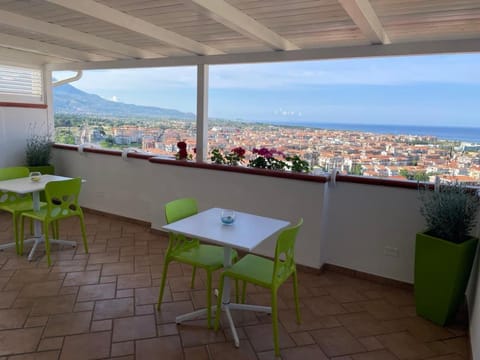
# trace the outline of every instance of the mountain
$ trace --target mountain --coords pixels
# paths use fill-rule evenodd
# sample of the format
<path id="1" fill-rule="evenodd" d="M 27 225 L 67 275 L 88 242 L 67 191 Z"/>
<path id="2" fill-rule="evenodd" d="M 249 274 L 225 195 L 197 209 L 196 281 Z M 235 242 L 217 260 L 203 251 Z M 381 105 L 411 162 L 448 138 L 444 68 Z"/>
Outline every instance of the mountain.
<path id="1" fill-rule="evenodd" d="M 86 115 L 124 117 L 170 118 L 190 120 L 195 120 L 195 114 L 182 112 L 177 110 L 150 106 L 142 106 L 111 101 L 104 99 L 97 95 L 88 93 L 80 90 L 69 84 L 65 84 L 53 89 L 54 99 L 54 111 L 58 113 L 81 114 Z"/>

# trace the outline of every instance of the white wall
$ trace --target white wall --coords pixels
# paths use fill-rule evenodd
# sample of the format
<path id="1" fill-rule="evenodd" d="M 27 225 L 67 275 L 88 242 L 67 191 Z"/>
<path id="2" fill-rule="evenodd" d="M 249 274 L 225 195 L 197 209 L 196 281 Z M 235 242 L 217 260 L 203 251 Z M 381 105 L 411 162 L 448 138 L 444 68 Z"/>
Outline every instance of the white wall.
<path id="1" fill-rule="evenodd" d="M 47 109 L 4 107 L 0 106 L 0 167 L 17 166 L 25 165 L 25 153 L 26 139 L 34 132 L 40 134 L 46 134 L 48 129 L 47 114 Z"/>
<path id="2" fill-rule="evenodd" d="M 329 197 L 328 201 L 326 238 L 327 250 L 325 262 L 409 283 L 413 283 L 415 233 L 424 229 L 425 225 L 419 211 L 419 202 L 417 190 L 411 189 L 338 182 L 334 186 L 330 185 L 328 191 Z M 391 248 L 390 252 L 398 251 L 398 256 L 390 256 L 385 254 L 386 247 Z"/>

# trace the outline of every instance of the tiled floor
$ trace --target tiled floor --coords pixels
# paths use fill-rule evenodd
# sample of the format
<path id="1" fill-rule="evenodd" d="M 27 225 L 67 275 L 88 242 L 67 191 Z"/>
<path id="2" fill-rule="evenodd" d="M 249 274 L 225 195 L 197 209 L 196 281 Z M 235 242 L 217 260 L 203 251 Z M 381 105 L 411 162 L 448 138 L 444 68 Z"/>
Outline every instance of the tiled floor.
<path id="1" fill-rule="evenodd" d="M 155 310 L 165 248 L 168 242 L 164 237 L 150 233 L 146 227 L 102 216 L 86 214 L 90 253 L 85 255 L 81 246 L 77 250 L 53 247 L 53 266 L 47 268 L 43 248 L 37 252 L 37 258 L 31 263 L 24 257 L 16 256 L 12 248 L 0 253 L 0 360 L 101 359 L 229 359 L 274 359 L 270 316 L 265 314 L 234 313 L 241 341 L 240 349 L 234 348 L 228 328 L 217 332 L 207 329 L 205 319 L 191 321 L 178 326 L 174 322 L 175 316 L 205 306 L 204 277 L 198 276 L 195 290 L 189 289 L 191 268 L 177 264 L 171 264 L 164 303 L 161 312 Z M 279 292 L 281 352 L 283 359 L 305 359 L 368 360 L 412 359 L 460 360 L 468 358 L 468 342 L 464 327 L 460 325 L 442 328 L 415 316 L 412 292 L 328 271 L 321 274 L 300 271 L 300 296 L 303 322 L 300 326 L 295 323 L 291 283 L 285 284 Z M 247 300 L 252 303 L 269 304 L 268 293 L 259 288 L 249 287 Z M 10 217 L 0 214 L 0 244 L 11 240 Z M 60 228 L 64 238 L 80 240 L 76 221 L 69 221 Z"/>

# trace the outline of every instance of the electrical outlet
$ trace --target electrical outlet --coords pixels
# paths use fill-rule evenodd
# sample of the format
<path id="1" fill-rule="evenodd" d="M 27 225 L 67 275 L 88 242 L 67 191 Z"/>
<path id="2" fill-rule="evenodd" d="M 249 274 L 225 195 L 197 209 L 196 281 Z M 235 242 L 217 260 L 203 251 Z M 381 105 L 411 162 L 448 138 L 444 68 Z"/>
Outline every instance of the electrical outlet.
<path id="1" fill-rule="evenodd" d="M 387 256 L 395 257 L 399 257 L 399 252 L 398 248 L 394 247 L 386 246 L 384 249 L 384 255 Z"/>

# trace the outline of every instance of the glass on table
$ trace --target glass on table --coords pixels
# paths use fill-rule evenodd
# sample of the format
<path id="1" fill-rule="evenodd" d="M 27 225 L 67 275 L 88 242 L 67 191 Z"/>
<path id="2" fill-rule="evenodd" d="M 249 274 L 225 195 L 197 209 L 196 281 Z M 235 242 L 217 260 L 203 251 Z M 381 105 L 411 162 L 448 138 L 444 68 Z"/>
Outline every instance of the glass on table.
<path id="1" fill-rule="evenodd" d="M 42 176 L 41 172 L 40 172 L 34 171 L 36 172 L 30 172 L 29 177 L 31 181 L 37 182 L 41 180 L 41 176 Z"/>
<path id="2" fill-rule="evenodd" d="M 225 225 L 231 225 L 234 223 L 235 219 L 235 214 L 234 210 L 228 209 L 222 209 L 221 212 L 221 222 Z"/>

